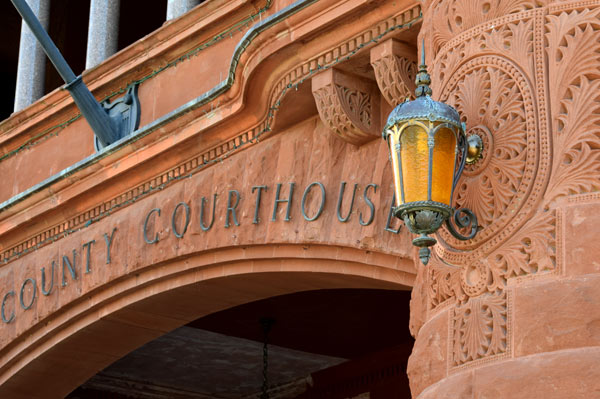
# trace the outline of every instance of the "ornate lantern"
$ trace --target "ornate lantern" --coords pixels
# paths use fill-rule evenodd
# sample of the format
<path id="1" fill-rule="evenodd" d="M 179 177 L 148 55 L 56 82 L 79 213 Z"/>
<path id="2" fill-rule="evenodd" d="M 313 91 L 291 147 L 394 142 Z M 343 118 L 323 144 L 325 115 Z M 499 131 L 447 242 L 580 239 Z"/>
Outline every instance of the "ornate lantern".
<path id="1" fill-rule="evenodd" d="M 427 236 L 434 233 L 445 222 L 451 234 L 462 241 L 473 238 L 477 232 L 477 220 L 473 212 L 466 208 L 456 210 L 451 206 L 453 194 L 466 162 L 475 163 L 482 154 L 482 142 L 478 136 L 472 134 L 467 141 L 464 123 L 461 123 L 458 112 L 451 106 L 431 99 L 430 79 L 423 55 L 416 78 L 416 100 L 403 102 L 391 112 L 383 132 L 383 138 L 388 142 L 393 169 L 396 201 L 395 216 L 402 219 L 411 232 L 420 236 L 413 240 L 413 245 L 420 247 L 419 254 L 422 262 L 426 265 L 430 257 L 430 247 L 437 242 L 435 238 Z M 470 233 L 466 236 L 459 233 L 452 223 L 453 222 L 461 229 L 471 227 Z"/>

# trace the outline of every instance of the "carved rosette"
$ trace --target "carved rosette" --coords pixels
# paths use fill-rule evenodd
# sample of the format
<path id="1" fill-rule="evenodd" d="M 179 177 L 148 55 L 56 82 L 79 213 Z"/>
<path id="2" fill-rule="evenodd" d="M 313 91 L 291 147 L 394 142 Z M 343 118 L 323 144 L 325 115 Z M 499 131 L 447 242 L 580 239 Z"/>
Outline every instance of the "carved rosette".
<path id="1" fill-rule="evenodd" d="M 371 62 L 381 94 L 388 103 L 394 107 L 408 99 L 414 99 L 415 87 L 416 89 L 415 79 L 418 67 L 416 62 L 417 54 L 416 49 L 394 39 L 390 39 L 372 48 L 370 54 Z"/>
<path id="2" fill-rule="evenodd" d="M 482 55 L 459 66 L 441 93 L 441 100 L 457 108 L 467 127 L 467 135 L 477 134 L 483 139 L 484 149 L 482 160 L 473 165 L 467 165 L 455 192 L 455 207 L 460 208 L 466 207 L 474 211 L 478 218 L 480 230 L 474 239 L 465 242 L 455 239 L 446 231 L 441 232 L 442 238 L 454 248 L 461 249 L 477 248 L 490 239 L 498 239 L 501 231 L 506 236 L 517 227 L 513 222 L 515 216 L 526 203 L 533 184 L 538 164 L 539 143 L 537 127 L 537 116 L 534 109 L 532 95 L 533 89 L 525 77 L 513 63 L 504 58 L 493 55 Z"/>
<path id="3" fill-rule="evenodd" d="M 365 79 L 349 75 L 332 68 L 312 78 L 312 90 L 320 117 L 324 124 L 329 127 L 331 131 L 344 140 L 352 144 L 359 146 L 380 136 L 379 109 L 379 97 L 376 86 Z"/>

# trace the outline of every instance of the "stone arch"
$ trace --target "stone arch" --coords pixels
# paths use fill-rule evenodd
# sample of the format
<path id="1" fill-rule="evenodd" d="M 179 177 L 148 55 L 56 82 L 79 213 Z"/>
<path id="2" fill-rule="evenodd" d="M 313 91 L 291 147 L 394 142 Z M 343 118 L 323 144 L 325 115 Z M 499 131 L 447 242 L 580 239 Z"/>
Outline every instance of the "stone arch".
<path id="1" fill-rule="evenodd" d="M 414 280 L 412 260 L 348 247 L 319 245 L 296 245 L 290 244 L 235 247 L 203 252 L 161 263 L 123 276 L 116 281 L 103 285 L 31 326 L 26 334 L 22 334 L 6 346 L 0 371 L 0 395 L 13 398 L 63 397 L 94 374 L 137 347 L 197 318 L 227 308 L 277 295 L 317 289 L 348 288 L 409 289 Z"/>

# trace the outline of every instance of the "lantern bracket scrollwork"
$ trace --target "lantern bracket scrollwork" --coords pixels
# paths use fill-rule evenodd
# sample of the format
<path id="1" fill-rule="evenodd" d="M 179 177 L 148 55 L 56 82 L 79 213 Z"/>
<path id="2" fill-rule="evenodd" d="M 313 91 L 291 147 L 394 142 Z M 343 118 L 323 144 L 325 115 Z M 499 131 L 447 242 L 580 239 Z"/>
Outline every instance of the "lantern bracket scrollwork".
<path id="1" fill-rule="evenodd" d="M 467 208 L 463 208 L 455 210 L 451 218 L 446 219 L 446 226 L 451 234 L 456 238 L 463 241 L 469 240 L 473 238 L 476 234 L 478 230 L 477 216 L 469 209 Z M 461 229 L 470 227 L 471 229 L 470 233 L 466 235 L 462 235 L 453 225 L 453 223 L 459 228 Z"/>

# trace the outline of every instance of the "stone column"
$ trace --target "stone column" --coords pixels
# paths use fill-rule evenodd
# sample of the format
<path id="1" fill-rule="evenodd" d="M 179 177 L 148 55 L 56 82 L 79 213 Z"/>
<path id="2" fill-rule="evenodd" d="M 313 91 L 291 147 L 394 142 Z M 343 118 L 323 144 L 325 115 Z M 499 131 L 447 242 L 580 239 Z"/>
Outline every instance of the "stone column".
<path id="1" fill-rule="evenodd" d="M 22 23 L 19 52 L 19 56 L 17 77 L 14 108 L 15 112 L 26 107 L 44 95 L 44 88 L 46 57 L 42 49 L 37 40 L 25 22 Z M 26 0 L 30 7 L 41 23 L 44 29 L 48 29 L 50 0 Z"/>
<path id="2" fill-rule="evenodd" d="M 94 67 L 109 57 L 117 51 L 119 27 L 119 22 L 120 0 L 91 0 L 88 36 L 86 60 L 86 69 Z"/>
<path id="3" fill-rule="evenodd" d="M 167 11 L 167 20 L 175 19 L 180 16 L 187 12 L 199 4 L 200 0 L 168 0 Z"/>
<path id="4" fill-rule="evenodd" d="M 443 230 L 428 266 L 420 265 L 412 296 L 410 328 L 417 340 L 407 367 L 414 399 L 470 398 L 552 399 L 597 397 L 600 388 L 600 275 L 598 238 L 600 234 L 600 62 L 600 2 L 585 1 L 557 2 L 550 1 L 504 0 L 492 2 L 466 2 L 462 0 L 430 0 L 426 2 L 421 36 L 425 39 L 427 58 L 432 78 L 433 97 L 456 107 L 467 125 L 467 135 L 478 134 L 484 142 L 483 159 L 466 167 L 456 192 L 455 206 L 471 208 L 479 219 L 480 232 L 474 239 L 460 242 Z"/>

